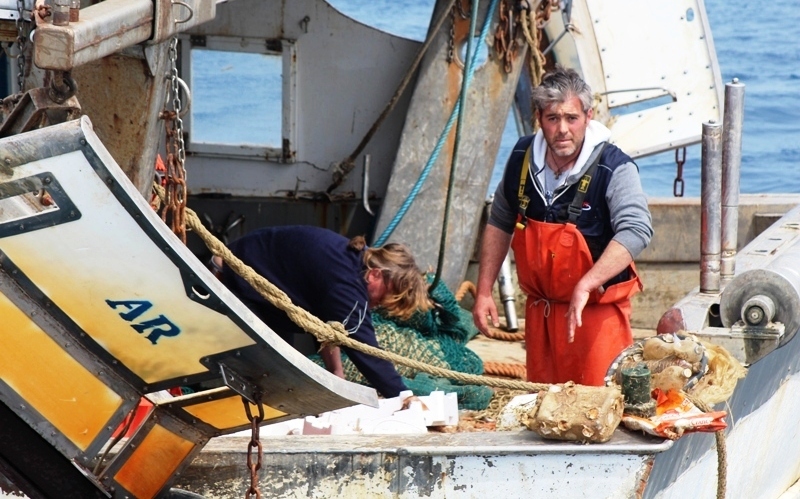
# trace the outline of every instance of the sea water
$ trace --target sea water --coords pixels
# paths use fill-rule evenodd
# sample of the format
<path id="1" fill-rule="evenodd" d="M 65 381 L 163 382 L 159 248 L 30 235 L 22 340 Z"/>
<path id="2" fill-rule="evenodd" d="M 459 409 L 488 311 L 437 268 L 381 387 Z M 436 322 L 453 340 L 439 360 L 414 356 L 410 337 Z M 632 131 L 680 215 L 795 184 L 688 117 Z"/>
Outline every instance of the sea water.
<path id="1" fill-rule="evenodd" d="M 800 193 L 800 21 L 797 0 L 776 0 L 767 3 L 744 0 L 706 0 L 705 5 L 724 84 L 737 77 L 745 86 L 745 98 L 740 189 L 742 193 Z M 348 16 L 385 31 L 412 39 L 424 40 L 435 0 L 394 0 L 390 2 L 370 0 L 328 0 L 333 6 Z M 673 196 L 673 185 L 676 175 L 675 152 L 669 152 L 637 159 L 644 190 L 651 197 Z M 700 145 L 688 146 L 683 173 L 685 196 L 700 196 Z M 501 177 L 504 164 L 518 136 L 513 120 L 508 120 L 494 169 L 491 191 Z"/>

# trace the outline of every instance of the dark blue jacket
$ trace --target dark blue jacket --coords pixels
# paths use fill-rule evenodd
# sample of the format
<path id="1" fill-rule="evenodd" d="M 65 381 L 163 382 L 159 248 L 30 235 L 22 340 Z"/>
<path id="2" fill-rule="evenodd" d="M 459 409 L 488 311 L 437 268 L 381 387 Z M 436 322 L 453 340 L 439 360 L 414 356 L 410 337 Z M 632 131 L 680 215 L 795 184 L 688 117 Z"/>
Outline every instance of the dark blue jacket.
<path id="1" fill-rule="evenodd" d="M 260 229 L 250 233 L 230 244 L 229 249 L 240 259 L 288 295 L 294 304 L 306 310 L 323 321 L 342 322 L 353 338 L 374 347 L 378 347 L 368 306 L 368 298 L 361 253 L 348 248 L 348 239 L 330 230 L 309 226 L 285 226 Z M 261 296 L 245 281 L 226 266 L 222 276 L 222 282 L 274 331 L 291 344 L 293 334 L 305 332 L 290 320 L 286 313 L 276 308 Z M 407 388 L 391 362 L 343 347 L 349 357 L 371 385 L 385 397 L 394 397 Z"/>
<path id="2" fill-rule="evenodd" d="M 615 234 L 611 225 L 610 214 L 605 195 L 615 169 L 621 165 L 633 160 L 613 144 L 606 144 L 600 156 L 599 167 L 595 169 L 589 188 L 583 201 L 582 211 L 576 222 L 576 226 L 586 240 L 594 261 L 598 259 Z M 526 179 L 525 193 L 530 199 L 526 212 L 527 218 L 547 223 L 566 223 L 569 219 L 568 208 L 578 189 L 579 181 L 556 190 L 556 196 L 549 208 L 537 190 L 529 174 Z M 515 146 L 507 164 L 503 180 L 504 196 L 511 207 L 515 210 L 520 206 L 518 193 L 522 164 L 524 160 L 525 151 L 533 141 L 534 135 L 521 138 Z M 533 172 L 542 166 L 536 165 Z"/>

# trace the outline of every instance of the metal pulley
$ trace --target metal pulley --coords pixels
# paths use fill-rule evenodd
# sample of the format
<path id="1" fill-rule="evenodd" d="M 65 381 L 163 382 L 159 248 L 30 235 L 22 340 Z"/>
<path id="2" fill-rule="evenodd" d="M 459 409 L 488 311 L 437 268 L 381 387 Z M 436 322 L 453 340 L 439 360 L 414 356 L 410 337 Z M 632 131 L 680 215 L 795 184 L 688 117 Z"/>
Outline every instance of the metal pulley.
<path id="1" fill-rule="evenodd" d="M 764 329 L 781 322 L 785 327 L 786 337 L 782 338 L 780 344 L 785 344 L 796 332 L 800 326 L 800 277 L 794 268 L 796 261 L 789 254 L 789 258 L 784 257 L 776 259 L 765 268 L 749 270 L 739 274 L 724 289 L 720 298 L 720 318 L 724 326 L 730 328 L 739 323 L 747 328 Z"/>
<path id="2" fill-rule="evenodd" d="M 763 295 L 756 295 L 745 302 L 741 311 L 741 317 L 743 322 L 751 326 L 765 326 L 773 320 L 775 313 L 775 305 L 773 301 L 770 297 Z"/>

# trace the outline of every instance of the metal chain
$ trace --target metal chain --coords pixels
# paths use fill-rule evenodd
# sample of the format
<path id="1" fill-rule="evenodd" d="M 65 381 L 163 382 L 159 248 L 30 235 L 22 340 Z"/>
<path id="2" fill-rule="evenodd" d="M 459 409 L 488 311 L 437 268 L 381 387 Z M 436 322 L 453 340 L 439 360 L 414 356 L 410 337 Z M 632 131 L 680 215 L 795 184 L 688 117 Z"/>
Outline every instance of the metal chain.
<path id="1" fill-rule="evenodd" d="M 534 87 L 538 86 L 545 72 L 546 58 L 541 47 L 542 32 L 554 7 L 553 1 L 543 0 L 534 1 L 520 0 L 517 5 L 519 12 L 519 19 L 521 23 L 523 35 L 529 46 L 529 62 L 528 67 L 530 79 Z M 534 131 L 538 129 L 538 121 L 534 120 L 532 126 Z"/>
<path id="2" fill-rule="evenodd" d="M 242 400 L 245 408 L 246 415 L 251 424 L 251 440 L 248 444 L 247 453 L 247 466 L 250 471 L 250 485 L 245 494 L 245 499 L 253 497 L 260 499 L 261 495 L 258 485 L 258 472 L 261 468 L 262 464 L 263 452 L 262 445 L 259 438 L 259 432 L 260 424 L 264 418 L 264 412 L 263 405 L 259 397 L 254 397 L 257 401 L 258 415 L 254 416 L 251 411 L 249 401 L 242 396 Z M 252 452 L 255 447 L 258 451 L 257 456 L 257 461 L 253 463 Z"/>
<path id="3" fill-rule="evenodd" d="M 513 69 L 513 60 L 516 54 L 518 48 L 517 33 L 515 30 L 516 25 L 519 21 L 519 15 L 516 20 L 514 17 L 514 8 L 510 2 L 506 0 L 501 0 L 499 8 L 499 21 L 495 32 L 494 49 L 497 54 L 499 59 L 503 61 L 503 65 L 505 73 L 510 73 Z"/>
<path id="4" fill-rule="evenodd" d="M 457 21 L 456 16 L 457 15 L 464 19 L 469 19 L 470 17 L 471 3 L 472 0 L 469 0 L 468 5 L 469 7 L 466 12 L 463 5 L 463 0 L 456 0 L 453 5 L 451 11 L 451 22 L 449 34 L 448 46 L 447 63 L 453 63 L 455 55 L 455 26 Z"/>
<path id="5" fill-rule="evenodd" d="M 71 75 L 71 71 L 63 71 L 53 70 L 50 82 L 50 86 L 48 90 L 48 95 L 53 102 L 62 103 L 76 94 L 77 84 Z"/>
<path id="6" fill-rule="evenodd" d="M 683 197 L 684 193 L 683 167 L 686 160 L 686 146 L 681 149 L 675 149 L 675 159 L 677 168 L 677 172 L 676 177 L 674 181 L 673 189 L 674 197 Z M 682 149 L 682 157 L 679 157 L 679 153 Z"/>
<path id="7" fill-rule="evenodd" d="M 456 13 L 456 9 L 454 5 L 450 12 L 451 22 L 449 32 L 449 34 L 447 60 L 448 63 L 452 63 L 454 59 L 455 47 L 455 35 Z M 456 0 L 457 5 L 461 0 Z"/>
<path id="8" fill-rule="evenodd" d="M 498 25 L 495 31 L 494 49 L 500 60 L 503 61 L 504 69 L 508 74 L 510 62 L 507 57 L 509 52 L 508 48 L 507 31 L 508 31 L 509 19 L 506 13 L 506 4 L 505 0 L 501 0 L 499 7 L 499 16 Z"/>
<path id="9" fill-rule="evenodd" d="M 17 36 L 16 41 L 19 52 L 17 59 L 18 72 L 17 79 L 19 92 L 23 92 L 25 65 L 26 65 L 25 48 L 27 40 L 27 36 L 24 31 L 23 14 L 24 16 L 24 0 L 17 0 L 18 18 L 14 21 L 17 29 Z"/>
<path id="10" fill-rule="evenodd" d="M 182 242 L 186 243 L 186 235 L 185 212 L 187 197 L 185 162 L 185 147 L 183 125 L 181 117 L 182 105 L 180 94 L 180 85 L 177 67 L 178 53 L 177 47 L 178 41 L 177 37 L 173 37 L 170 41 L 168 55 L 170 67 L 167 77 L 170 81 L 169 89 L 166 94 L 164 110 L 161 116 L 165 121 L 167 158 L 166 163 L 166 192 L 164 208 L 162 212 L 162 220 L 169 221 L 172 231 L 181 238 Z"/>
<path id="11" fill-rule="evenodd" d="M 463 19 L 469 19 L 470 17 L 471 5 L 471 0 L 469 1 L 467 10 L 466 8 L 465 10 L 462 4 L 463 0 L 456 0 L 456 1 L 455 5 L 458 11 L 458 13 L 461 17 Z"/>
<path id="12" fill-rule="evenodd" d="M 539 18 L 539 27 L 543 28 L 549 23 L 550 17 L 553 12 L 561 10 L 561 0 L 546 0 L 542 1 L 538 8 L 540 12 L 537 17 Z"/>
<path id="13" fill-rule="evenodd" d="M 177 113 L 175 117 L 178 143 L 178 159 L 182 168 L 185 161 L 185 147 L 183 131 L 183 123 L 181 117 L 183 108 L 180 96 L 180 91 L 179 78 L 177 66 L 178 54 L 177 50 L 178 38 L 174 36 L 170 42 L 169 48 L 170 76 L 173 110 Z"/>

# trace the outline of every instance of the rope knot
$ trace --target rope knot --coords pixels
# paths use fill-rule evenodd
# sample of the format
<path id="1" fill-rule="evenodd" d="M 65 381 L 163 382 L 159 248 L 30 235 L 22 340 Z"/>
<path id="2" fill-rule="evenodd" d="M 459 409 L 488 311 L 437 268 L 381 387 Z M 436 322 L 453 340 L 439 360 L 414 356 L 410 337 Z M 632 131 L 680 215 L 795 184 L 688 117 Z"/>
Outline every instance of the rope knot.
<path id="1" fill-rule="evenodd" d="M 348 332 L 345 328 L 343 324 L 337 321 L 329 321 L 325 323 L 331 327 L 327 328 L 321 328 L 318 332 L 318 338 L 321 343 L 326 344 L 337 345 L 341 343 L 337 338 L 340 335 L 349 336 Z"/>
<path id="2" fill-rule="evenodd" d="M 542 298 L 541 298 L 534 301 L 534 305 L 538 305 L 539 303 L 544 302 L 544 308 L 543 313 L 544 317 L 549 317 L 550 311 L 550 306 L 551 302 L 549 300 Z"/>

